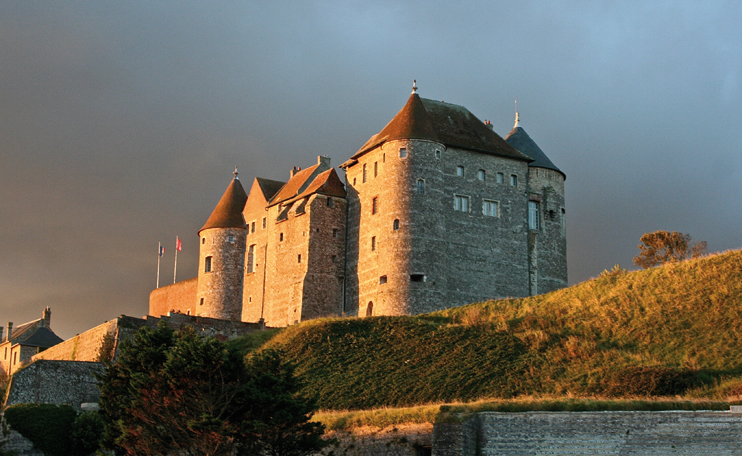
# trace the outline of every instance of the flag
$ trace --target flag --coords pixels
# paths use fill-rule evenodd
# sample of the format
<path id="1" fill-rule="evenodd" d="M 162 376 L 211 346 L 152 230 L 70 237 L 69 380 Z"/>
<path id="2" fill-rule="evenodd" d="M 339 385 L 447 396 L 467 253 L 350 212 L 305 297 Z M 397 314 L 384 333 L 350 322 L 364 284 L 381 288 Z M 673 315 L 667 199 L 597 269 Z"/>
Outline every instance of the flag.
<path id="1" fill-rule="evenodd" d="M 182 247 L 181 240 L 176 235 L 176 247 L 177 251 L 182 251 Z"/>
<path id="2" fill-rule="evenodd" d="M 165 251 L 165 249 L 162 245 L 161 247 L 160 245 L 159 250 L 160 248 L 159 252 L 159 256 L 162 257 Z"/>

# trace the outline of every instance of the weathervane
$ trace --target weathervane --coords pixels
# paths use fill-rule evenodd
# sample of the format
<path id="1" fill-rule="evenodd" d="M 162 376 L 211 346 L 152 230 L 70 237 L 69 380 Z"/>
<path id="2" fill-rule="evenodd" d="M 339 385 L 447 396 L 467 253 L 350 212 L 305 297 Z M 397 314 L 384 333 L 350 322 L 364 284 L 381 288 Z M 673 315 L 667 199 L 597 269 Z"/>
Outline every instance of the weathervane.
<path id="1" fill-rule="evenodd" d="M 412 93 L 412 94 L 416 94 L 417 87 L 416 84 L 416 80 L 413 80 Z"/>
<path id="2" fill-rule="evenodd" d="M 513 128 L 517 128 L 519 125 L 519 115 L 517 105 L 517 96 L 515 99 L 515 123 Z"/>
<path id="3" fill-rule="evenodd" d="M 238 173 L 239 175 L 237 167 L 235 164 L 235 168 L 233 173 L 234 175 L 234 179 L 238 180 Z"/>

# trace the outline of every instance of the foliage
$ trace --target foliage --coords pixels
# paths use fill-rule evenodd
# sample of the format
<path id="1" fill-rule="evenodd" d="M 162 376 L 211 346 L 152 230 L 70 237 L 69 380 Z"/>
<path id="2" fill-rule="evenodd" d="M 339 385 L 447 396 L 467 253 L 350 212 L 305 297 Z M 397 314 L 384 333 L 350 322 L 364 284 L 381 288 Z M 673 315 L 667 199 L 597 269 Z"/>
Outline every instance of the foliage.
<path id="1" fill-rule="evenodd" d="M 304 455 L 291 446 L 313 445 L 305 451 L 313 451 L 321 447 L 322 425 L 305 426 L 313 411 L 311 403 L 304 404 L 294 393 L 298 387 L 290 366 L 282 363 L 278 353 L 265 353 L 272 356 L 271 370 L 267 373 L 260 363 L 265 357 L 258 357 L 248 365 L 240 355 L 214 338 L 201 338 L 191 329 L 175 332 L 162 324 L 155 329 L 143 328 L 130 341 L 122 343 L 117 363 L 108 366 L 100 379 L 102 412 L 106 427 L 104 445 L 120 454 L 145 454 L 224 455 L 250 447 L 250 454 L 262 455 L 269 440 L 265 435 L 282 435 L 285 445 L 281 452 L 267 453 L 273 455 Z M 265 394 L 283 399 L 277 404 L 266 404 Z M 260 415 L 272 406 L 273 416 Z M 279 408 L 280 404 L 291 408 Z"/>
<path id="2" fill-rule="evenodd" d="M 604 270 L 599 276 L 599 278 L 612 278 L 621 276 L 627 273 L 627 269 L 621 268 L 619 264 L 617 264 L 610 270 Z"/>
<path id="3" fill-rule="evenodd" d="M 35 404 L 16 404 L 5 409 L 4 416 L 11 428 L 17 431 L 32 442 L 34 446 L 49 456 L 71 456 L 71 443 L 70 436 L 77 413 L 70 405 Z"/>
<path id="4" fill-rule="evenodd" d="M 239 337 L 227 340 L 225 343 L 228 350 L 237 352 L 243 356 L 245 356 L 261 347 L 263 345 L 274 336 L 279 333 L 280 329 L 268 329 L 270 330 L 257 331 L 251 332 Z"/>
<path id="5" fill-rule="evenodd" d="M 600 397 L 619 394 L 614 380 L 617 372 L 630 372 L 632 368 L 665 368 L 691 376 L 682 388 L 659 386 L 625 394 L 653 395 L 682 393 L 687 397 L 724 399 L 742 380 L 742 353 L 737 349 L 742 338 L 742 251 L 734 251 L 612 276 L 609 281 L 602 277 L 568 288 L 528 298 L 495 300 L 413 317 L 374 317 L 311 321 L 287 328 L 266 343 L 266 347 L 281 348 L 295 365 L 297 373 L 307 381 L 303 391 L 318 397 L 320 408 L 333 410 L 366 409 L 526 396 Z"/>
<path id="6" fill-rule="evenodd" d="M 677 369 L 665 367 L 654 367 L 632 366 L 617 371 L 603 378 L 603 394 L 613 397 L 640 396 L 670 396 L 681 395 L 699 383 L 696 372 L 685 369 Z"/>
<path id="7" fill-rule="evenodd" d="M 689 258 L 697 258 L 705 252 L 707 245 L 706 241 L 691 243 L 691 235 L 676 232 L 660 231 L 656 231 L 652 233 L 645 233 L 640 239 L 641 244 L 639 244 L 640 254 L 634 257 L 633 261 L 635 265 L 645 268 L 649 268 L 661 264 L 680 261 Z"/>
<path id="8" fill-rule="evenodd" d="M 70 437 L 73 454 L 78 455 L 88 455 L 99 449 L 104 428 L 104 423 L 100 414 L 96 411 L 82 413 L 75 419 Z"/>

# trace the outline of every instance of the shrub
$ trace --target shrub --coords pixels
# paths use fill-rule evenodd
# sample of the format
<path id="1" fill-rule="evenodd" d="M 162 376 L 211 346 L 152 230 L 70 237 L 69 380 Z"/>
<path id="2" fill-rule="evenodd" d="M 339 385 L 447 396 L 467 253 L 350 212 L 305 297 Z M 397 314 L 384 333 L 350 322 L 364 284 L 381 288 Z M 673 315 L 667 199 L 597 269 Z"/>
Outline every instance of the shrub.
<path id="1" fill-rule="evenodd" d="M 72 449 L 75 455 L 86 455 L 91 453 L 100 448 L 100 443 L 105 425 L 103 419 L 97 411 L 85 412 L 79 415 L 75 420 L 73 424 L 73 428 L 70 436 Z"/>
<path id="2" fill-rule="evenodd" d="M 608 375 L 603 379 L 602 386 L 606 395 L 614 397 L 631 396 L 670 396 L 681 395 L 687 390 L 698 384 L 697 371 L 683 370 L 665 367 L 628 367 Z"/>
<path id="3" fill-rule="evenodd" d="M 74 409 L 68 405 L 36 404 L 19 404 L 8 407 L 4 413 L 5 418 L 12 429 L 17 431 L 32 442 L 34 446 L 49 456 L 67 456 L 71 454 L 71 441 L 70 437 L 75 419 L 77 415 Z"/>

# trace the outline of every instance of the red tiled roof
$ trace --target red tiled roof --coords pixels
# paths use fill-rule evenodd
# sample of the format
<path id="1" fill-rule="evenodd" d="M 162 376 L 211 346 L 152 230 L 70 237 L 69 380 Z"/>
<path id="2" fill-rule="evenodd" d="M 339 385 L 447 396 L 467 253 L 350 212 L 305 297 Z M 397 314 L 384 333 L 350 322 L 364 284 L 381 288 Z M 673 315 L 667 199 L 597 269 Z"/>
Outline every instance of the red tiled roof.
<path id="1" fill-rule="evenodd" d="M 242 214 L 247 198 L 247 196 L 239 180 L 235 177 L 231 182 L 214 210 L 204 225 L 199 231 L 199 233 L 205 229 L 216 228 L 245 228 L 245 222 Z"/>

